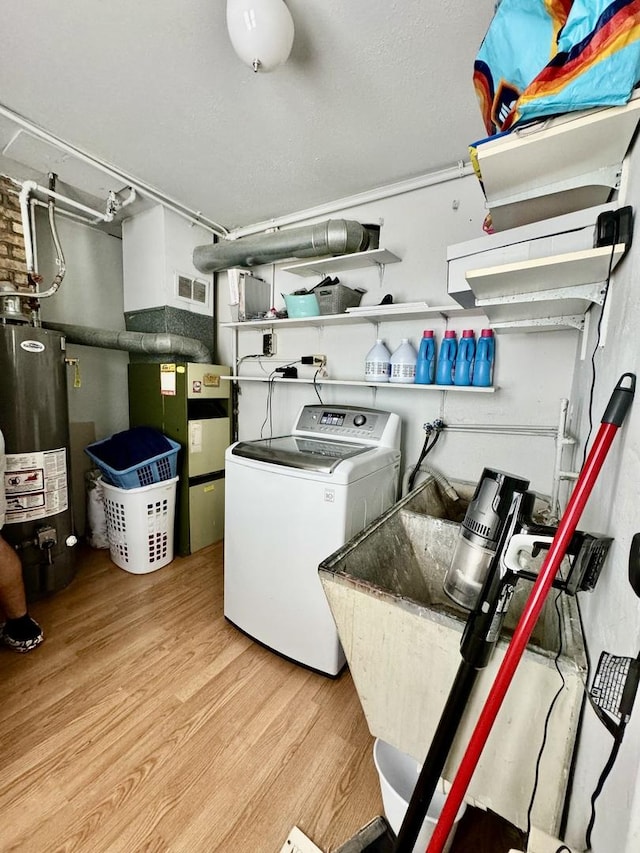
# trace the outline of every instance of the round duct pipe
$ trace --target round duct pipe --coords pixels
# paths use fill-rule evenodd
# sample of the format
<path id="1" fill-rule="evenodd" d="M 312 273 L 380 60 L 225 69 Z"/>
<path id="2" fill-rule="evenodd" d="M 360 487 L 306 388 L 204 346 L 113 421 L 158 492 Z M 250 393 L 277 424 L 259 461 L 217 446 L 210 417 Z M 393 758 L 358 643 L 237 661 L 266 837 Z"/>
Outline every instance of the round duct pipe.
<path id="1" fill-rule="evenodd" d="M 193 253 L 193 263 L 200 272 L 209 273 L 236 267 L 249 267 L 285 259 L 348 254 L 366 250 L 369 246 L 370 230 L 356 221 L 339 219 L 297 228 L 244 237 L 236 240 L 222 240 L 214 244 L 208 244 L 196 247 Z"/>
<path id="2" fill-rule="evenodd" d="M 211 363 L 211 352 L 201 341 L 183 336 L 169 333 L 148 333 L 129 331 L 107 330 L 69 324 L 52 323 L 46 322 L 42 326 L 63 333 L 68 343 L 148 354 L 179 356 L 197 363 Z"/>

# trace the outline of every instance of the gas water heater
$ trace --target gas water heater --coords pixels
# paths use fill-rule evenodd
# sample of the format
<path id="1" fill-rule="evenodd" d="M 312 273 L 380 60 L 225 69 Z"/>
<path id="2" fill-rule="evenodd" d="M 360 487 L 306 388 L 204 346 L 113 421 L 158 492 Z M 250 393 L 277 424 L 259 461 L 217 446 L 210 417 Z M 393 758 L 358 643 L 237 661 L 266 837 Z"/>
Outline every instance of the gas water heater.
<path id="1" fill-rule="evenodd" d="M 32 600 L 65 587 L 75 575 L 74 546 L 76 542 L 73 525 L 70 482 L 69 433 L 66 381 L 65 338 L 61 333 L 40 328 L 36 299 L 30 287 L 0 281 L 0 428 L 4 436 L 6 457 L 5 487 L 7 503 L 7 512 L 2 535 L 17 551 L 22 563 L 27 599 Z"/>

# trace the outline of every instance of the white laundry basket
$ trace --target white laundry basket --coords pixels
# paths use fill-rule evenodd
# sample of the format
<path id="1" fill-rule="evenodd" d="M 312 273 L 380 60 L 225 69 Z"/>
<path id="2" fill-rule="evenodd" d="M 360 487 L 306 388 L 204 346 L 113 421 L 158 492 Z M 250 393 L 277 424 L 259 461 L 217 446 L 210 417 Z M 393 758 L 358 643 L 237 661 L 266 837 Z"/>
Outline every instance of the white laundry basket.
<path id="1" fill-rule="evenodd" d="M 397 836 L 400 829 L 421 769 L 419 762 L 382 740 L 376 739 L 374 745 L 374 762 L 378 772 L 385 815 L 390 826 Z M 436 790 L 412 853 L 424 853 L 428 845 L 445 802 L 445 794 L 440 790 Z M 457 813 L 453 828 L 443 849 L 444 853 L 450 849 L 458 822 L 462 818 L 467 806 L 463 804 Z"/>
<path id="2" fill-rule="evenodd" d="M 150 573 L 173 561 L 175 504 L 178 477 L 138 488 L 124 489 L 103 482 L 104 503 L 111 560 L 121 568 L 131 573 L 140 574 Z"/>

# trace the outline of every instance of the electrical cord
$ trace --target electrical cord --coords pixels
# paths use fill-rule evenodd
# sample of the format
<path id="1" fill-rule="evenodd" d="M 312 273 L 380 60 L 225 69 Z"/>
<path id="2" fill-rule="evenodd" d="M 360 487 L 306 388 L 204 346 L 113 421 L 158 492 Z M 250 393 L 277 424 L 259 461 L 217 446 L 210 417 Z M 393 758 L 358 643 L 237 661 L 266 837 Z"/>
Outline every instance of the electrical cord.
<path id="1" fill-rule="evenodd" d="M 320 373 L 322 368 L 319 368 L 315 373 L 313 379 L 313 386 L 316 394 L 321 405 L 325 405 L 320 395 L 317 385 L 317 378 Z"/>
<path id="2" fill-rule="evenodd" d="M 559 590 L 554 600 L 554 605 L 558 620 L 558 628 L 559 646 L 554 660 L 554 664 L 562 682 L 551 702 L 546 715 L 543 730 L 543 736 L 541 745 L 539 749 L 535 767 L 534 782 L 531 796 L 527 812 L 527 816 L 526 837 L 528 842 L 531 830 L 531 817 L 539 781 L 539 775 L 541 759 L 545 748 L 548 736 L 548 729 L 552 713 L 556 703 L 566 686 L 566 682 L 559 665 L 559 659 L 563 653 L 562 630 L 562 621 L 561 614 L 558 603 L 563 591 Z"/>
<path id="3" fill-rule="evenodd" d="M 586 832 L 586 849 L 585 853 L 591 852 L 591 836 L 596 817 L 595 804 L 602 790 L 610 772 L 615 762 L 622 742 L 625 726 L 624 721 L 621 721 L 615 736 L 613 746 L 611 752 L 598 780 L 596 787 L 591 797 L 591 813 Z"/>
<path id="4" fill-rule="evenodd" d="M 590 817 L 585 836 L 585 846 L 584 853 L 588 853 L 592 850 L 591 839 L 596 817 L 596 802 L 602 791 L 607 778 L 615 763 L 621 745 L 626 724 L 626 720 L 623 716 L 614 733 L 614 742 L 609 756 L 590 799 L 591 807 Z M 591 661 L 583 626 L 582 614 L 578 595 L 576 601 L 582 634 L 587 667 L 586 678 L 587 686 L 590 681 Z M 554 853 L 571 853 L 570 848 L 563 844 Z M 572 779 L 572 773 L 568 783 L 567 792 L 568 796 Z M 582 718 L 585 702 L 581 709 L 580 720 Z"/>
<path id="5" fill-rule="evenodd" d="M 260 438 L 263 438 L 264 428 L 268 421 L 269 423 L 269 437 L 272 437 L 273 433 L 272 416 L 272 402 L 274 385 L 275 385 L 278 371 L 290 367 L 300 363 L 298 359 L 271 371 L 268 377 L 268 388 L 266 406 L 265 417 L 262 423 L 260 431 Z"/>
<path id="6" fill-rule="evenodd" d="M 270 435 L 272 435 L 272 408 L 271 403 L 272 401 L 273 387 L 275 380 L 275 370 L 268 376 L 268 387 L 266 404 L 265 417 L 261 425 L 260 432 L 260 438 L 263 438 L 264 426 L 269 422 Z"/>
<path id="7" fill-rule="evenodd" d="M 263 363 L 263 359 L 267 358 L 271 358 L 273 356 L 266 356 L 262 353 L 255 354 L 250 354 L 240 357 L 236 362 L 236 370 L 238 374 L 242 362 L 248 359 L 256 359 L 258 362 L 260 367 L 264 373 L 268 372 L 266 371 Z"/>
<path id="8" fill-rule="evenodd" d="M 589 392 L 588 415 L 588 432 L 584 443 L 582 461 L 582 468 L 585 463 L 590 440 L 593 429 L 593 403 L 597 376 L 596 357 L 600 345 L 602 325 L 609 293 L 616 245 L 618 238 L 618 222 L 616 228 L 611 250 L 605 282 L 603 300 L 596 330 L 596 339 L 591 356 L 591 380 Z M 608 762 L 602 773 L 591 799 L 591 815 L 586 836 L 586 853 L 591 850 L 591 834 L 595 820 L 595 802 L 600 793 L 617 755 L 620 744 L 615 742 Z M 587 667 L 586 678 L 587 686 L 590 680 L 591 664 L 590 657 L 584 629 L 582 613 L 578 594 L 576 596 L 576 602 L 581 629 Z M 571 853 L 570 848 L 563 844 L 554 853 Z M 573 780 L 573 767 L 568 782 L 567 790 L 569 793 Z M 583 703 L 580 714 L 581 719 L 585 708 Z"/>
<path id="9" fill-rule="evenodd" d="M 576 728 L 577 732 L 581 732 L 588 695 L 587 689 L 591 679 L 591 658 L 585 631 L 580 599 L 580 595 L 578 593 L 575 598 L 580 630 L 580 635 L 582 639 L 586 665 L 585 670 L 583 698 L 581 704 Z M 568 814 L 568 807 L 572 794 L 575 775 L 575 770 L 577 759 L 577 747 L 573 752 L 571 763 L 569 769 L 565 794 L 565 803 L 561 820 L 559 835 L 563 835 L 566 829 Z"/>
<path id="10" fill-rule="evenodd" d="M 597 326 L 596 340 L 591 357 L 591 366 L 592 376 L 589 394 L 588 419 L 589 428 L 585 442 L 583 452 L 582 466 L 584 466 L 586 459 L 589 442 L 593 429 L 593 403 L 596 380 L 596 368 L 595 359 L 600 344 L 602 324 L 605 312 L 606 305 L 610 287 L 610 282 L 612 271 L 616 245 L 618 237 L 618 225 L 616 221 L 616 230 L 613 241 L 608 267 L 607 274 L 604 285 L 604 293 L 603 300 Z"/>

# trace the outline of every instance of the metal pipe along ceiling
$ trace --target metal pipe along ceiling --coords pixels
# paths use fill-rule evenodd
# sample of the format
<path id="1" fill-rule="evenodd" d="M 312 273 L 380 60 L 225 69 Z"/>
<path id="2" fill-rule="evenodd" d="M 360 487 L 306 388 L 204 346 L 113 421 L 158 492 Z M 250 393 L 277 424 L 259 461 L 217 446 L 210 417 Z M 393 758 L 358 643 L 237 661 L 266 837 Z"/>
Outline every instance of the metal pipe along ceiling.
<path id="1" fill-rule="evenodd" d="M 197 363 L 211 363 L 211 352 L 201 341 L 183 336 L 169 333 L 149 333 L 98 329 L 76 325 L 44 322 L 43 327 L 61 332 L 69 343 L 148 354 L 180 356 Z"/>
<path id="2" fill-rule="evenodd" d="M 196 247 L 193 253 L 193 263 L 200 272 L 209 273 L 236 267 L 249 267 L 293 257 L 301 258 L 328 255 L 341 255 L 367 250 L 371 233 L 357 221 L 339 219 L 297 228 L 244 237 Z"/>

